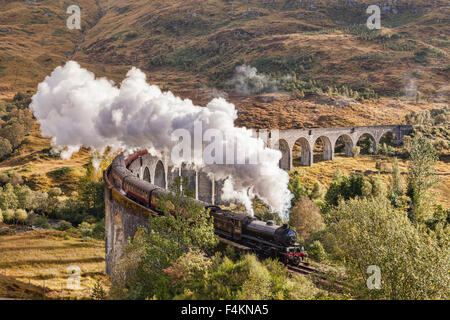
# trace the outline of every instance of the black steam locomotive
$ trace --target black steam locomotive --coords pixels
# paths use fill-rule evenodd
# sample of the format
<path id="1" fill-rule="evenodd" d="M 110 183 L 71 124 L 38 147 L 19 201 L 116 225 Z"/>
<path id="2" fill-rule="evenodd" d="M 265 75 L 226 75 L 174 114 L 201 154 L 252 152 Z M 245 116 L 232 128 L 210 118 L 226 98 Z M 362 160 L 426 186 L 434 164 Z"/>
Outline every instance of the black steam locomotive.
<path id="1" fill-rule="evenodd" d="M 299 246 L 297 242 L 297 233 L 286 224 L 279 226 L 272 221 L 265 222 L 241 213 L 236 213 L 228 210 L 224 210 L 217 206 L 211 205 L 201 201 L 193 200 L 199 205 L 204 207 L 209 210 L 214 219 L 215 232 L 218 236 L 251 249 L 254 252 L 260 255 L 279 259 L 287 264 L 297 265 L 308 255 Z M 113 162 L 108 170 L 108 176 L 111 182 L 118 188 L 122 190 L 128 197 L 158 213 L 156 202 L 160 196 L 169 194 L 168 191 L 150 183 L 142 180 L 133 175 L 126 167 L 123 155 L 119 155 Z"/>
<path id="2" fill-rule="evenodd" d="M 265 222 L 241 213 L 237 213 L 227 210 L 223 210 L 217 206 L 206 206 L 210 213 L 214 218 L 215 233 L 222 237 L 251 248 L 254 252 L 267 257 L 278 258 L 287 264 L 297 265 L 308 255 L 299 246 L 297 242 L 297 233 L 286 224 L 279 226 L 272 221 Z"/>

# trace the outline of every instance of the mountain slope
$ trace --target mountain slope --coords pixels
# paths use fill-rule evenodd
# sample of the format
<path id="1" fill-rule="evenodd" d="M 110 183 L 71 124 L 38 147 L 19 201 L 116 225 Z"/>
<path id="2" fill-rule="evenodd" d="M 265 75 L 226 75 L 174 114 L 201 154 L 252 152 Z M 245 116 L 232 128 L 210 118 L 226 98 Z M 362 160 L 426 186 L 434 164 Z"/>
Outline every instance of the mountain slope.
<path id="1" fill-rule="evenodd" d="M 2 1 L 0 13 L 0 95 L 10 97 L 19 90 L 33 89 L 55 67 L 72 58 L 97 74 L 120 82 L 131 66 L 136 66 L 147 72 L 150 81 L 202 105 L 218 94 L 216 88 L 226 92 L 218 92 L 235 103 L 239 111 L 239 124 L 260 127 L 296 127 L 350 125 L 401 122 L 404 114 L 412 110 L 435 107 L 434 103 L 446 103 L 449 96 L 449 22 L 448 18 L 449 8 L 447 1 L 379 1 L 382 12 L 382 31 L 369 31 L 365 25 L 368 15 L 365 10 L 372 1 L 270 0 L 227 1 L 217 0 L 165 1 L 99 0 L 84 0 L 79 2 L 82 10 L 82 30 L 68 30 L 65 26 L 67 1 L 37 0 L 33 2 Z M 258 71 L 277 79 L 294 75 L 296 79 L 316 82 L 325 92 L 329 89 L 344 86 L 361 94 L 368 90 L 384 97 L 379 101 L 359 103 L 353 99 L 346 101 L 320 94 L 300 97 L 282 86 L 268 97 L 240 94 L 229 82 L 238 66 L 243 64 L 257 67 Z M 422 103 L 414 104 L 419 91 Z M 390 112 L 380 112 L 381 106 Z"/>

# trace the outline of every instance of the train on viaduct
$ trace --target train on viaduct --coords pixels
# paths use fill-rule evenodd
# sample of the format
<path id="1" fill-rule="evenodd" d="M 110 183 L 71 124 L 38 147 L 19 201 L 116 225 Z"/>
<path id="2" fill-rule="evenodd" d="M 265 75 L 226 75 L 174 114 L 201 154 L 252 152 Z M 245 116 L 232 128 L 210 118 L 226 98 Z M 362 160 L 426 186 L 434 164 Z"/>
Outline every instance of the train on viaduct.
<path id="1" fill-rule="evenodd" d="M 279 149 L 282 154 L 280 165 L 281 169 L 289 170 L 293 169 L 293 150 L 296 145 L 301 145 L 301 164 L 305 166 L 312 166 L 314 145 L 320 140 L 322 145 L 323 160 L 334 160 L 335 146 L 338 140 L 344 141 L 346 156 L 352 156 L 352 151 L 361 137 L 366 136 L 372 140 L 372 145 L 375 151 L 383 136 L 390 134 L 393 139 L 393 143 L 401 143 L 404 136 L 412 132 L 413 127 L 409 125 L 388 125 L 383 126 L 348 127 L 342 128 L 323 128 L 280 130 L 276 135 L 269 131 L 256 131 L 256 135 L 265 140 L 268 147 Z M 149 217 L 155 214 L 148 208 L 141 205 L 126 197 L 123 192 L 113 185 L 106 169 L 104 173 L 105 190 L 106 272 L 111 273 L 113 266 L 119 261 L 128 239 L 132 239 L 139 227 L 146 226 Z M 175 168 L 170 165 L 168 159 L 164 157 L 157 157 L 145 152 L 130 156 L 124 160 L 130 173 L 144 180 L 166 189 L 174 182 L 177 177 L 182 177 L 187 183 L 186 187 L 192 191 L 196 199 L 216 205 L 224 204 L 221 198 L 221 190 L 224 181 L 216 181 L 208 176 L 205 172 L 184 165 L 180 168 Z"/>

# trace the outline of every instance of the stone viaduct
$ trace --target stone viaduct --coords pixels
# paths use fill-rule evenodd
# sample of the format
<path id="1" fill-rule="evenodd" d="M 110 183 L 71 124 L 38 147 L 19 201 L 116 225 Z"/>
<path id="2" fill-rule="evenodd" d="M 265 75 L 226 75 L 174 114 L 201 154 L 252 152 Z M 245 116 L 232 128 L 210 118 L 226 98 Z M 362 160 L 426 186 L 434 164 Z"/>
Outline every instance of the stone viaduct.
<path id="1" fill-rule="evenodd" d="M 412 130 L 412 126 L 395 125 L 391 126 L 356 127 L 350 128 L 317 128 L 302 130 L 285 130 L 269 132 L 259 131 L 255 134 L 267 142 L 268 147 L 279 148 L 283 154 L 279 164 L 282 169 L 289 170 L 293 169 L 293 151 L 295 146 L 301 146 L 301 164 L 310 167 L 313 163 L 313 154 L 314 146 L 320 138 L 322 142 L 324 160 L 333 160 L 336 142 L 340 139 L 344 142 L 346 155 L 351 157 L 353 148 L 362 136 L 366 135 L 372 139 L 374 148 L 379 144 L 381 137 L 390 132 L 394 136 L 394 143 L 400 143 L 404 135 L 409 134 Z M 155 214 L 153 211 L 129 199 L 119 190 L 113 186 L 105 170 L 104 176 L 105 187 L 106 269 L 107 273 L 111 272 L 111 267 L 117 262 L 123 251 L 126 239 L 133 238 L 139 227 L 146 225 L 149 217 Z M 187 183 L 186 187 L 191 190 L 197 199 L 214 204 L 224 204 L 220 197 L 223 181 L 216 181 L 213 177 L 211 178 L 203 171 L 185 166 L 181 168 L 174 168 L 168 165 L 169 161 L 164 156 L 160 158 L 144 153 L 127 162 L 128 170 L 138 177 L 166 189 L 175 181 L 176 177 L 182 177 Z"/>
<path id="2" fill-rule="evenodd" d="M 381 138 L 387 134 L 391 134 L 394 143 L 399 144 L 402 142 L 404 136 L 412 132 L 413 128 L 411 125 L 386 125 L 384 126 L 371 126 L 353 127 L 331 128 L 316 128 L 300 130 L 296 129 L 286 130 L 279 130 L 279 137 L 269 137 L 268 141 L 275 141 L 274 149 L 279 149 L 282 153 L 282 158 L 280 161 L 280 168 L 287 170 L 293 170 L 293 154 L 294 148 L 301 149 L 301 165 L 306 166 L 313 166 L 313 159 L 314 147 L 320 139 L 323 152 L 323 160 L 334 160 L 336 142 L 340 139 L 345 146 L 345 152 L 346 156 L 353 156 L 352 151 L 362 137 L 366 136 L 372 140 L 374 151 L 376 151 L 380 142 Z"/>

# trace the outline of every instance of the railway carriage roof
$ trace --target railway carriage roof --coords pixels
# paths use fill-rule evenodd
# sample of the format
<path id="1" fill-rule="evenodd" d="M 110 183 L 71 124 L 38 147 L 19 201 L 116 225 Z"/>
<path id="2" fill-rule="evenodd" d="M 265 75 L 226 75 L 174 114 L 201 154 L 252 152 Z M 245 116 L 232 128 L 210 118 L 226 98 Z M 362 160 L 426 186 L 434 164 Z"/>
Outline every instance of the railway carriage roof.
<path id="1" fill-rule="evenodd" d="M 124 183 L 131 185 L 144 191 L 149 192 L 155 189 L 156 189 L 160 188 L 146 181 L 140 179 L 134 176 L 128 176 Z"/>

